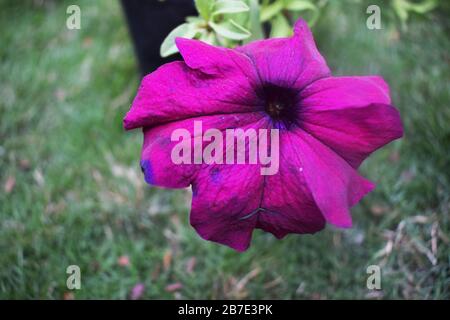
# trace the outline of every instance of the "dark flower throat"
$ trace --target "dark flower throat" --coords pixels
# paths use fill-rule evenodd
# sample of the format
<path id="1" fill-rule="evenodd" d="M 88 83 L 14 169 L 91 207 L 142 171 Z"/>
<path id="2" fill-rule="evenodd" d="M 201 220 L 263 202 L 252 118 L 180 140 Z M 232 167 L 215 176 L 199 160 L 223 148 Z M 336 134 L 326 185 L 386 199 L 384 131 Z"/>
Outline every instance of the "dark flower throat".
<path id="1" fill-rule="evenodd" d="M 298 120 L 297 103 L 298 105 L 298 91 L 293 89 L 272 84 L 264 84 L 261 89 L 259 95 L 264 103 L 264 111 L 271 119 L 275 127 L 289 129 L 292 125 L 297 124 Z"/>

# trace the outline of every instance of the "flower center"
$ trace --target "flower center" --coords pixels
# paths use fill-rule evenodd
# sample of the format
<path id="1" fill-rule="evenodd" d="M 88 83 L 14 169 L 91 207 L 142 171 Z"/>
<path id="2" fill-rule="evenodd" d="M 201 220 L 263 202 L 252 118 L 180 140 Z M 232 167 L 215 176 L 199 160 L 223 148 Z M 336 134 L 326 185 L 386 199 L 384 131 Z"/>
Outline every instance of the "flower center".
<path id="1" fill-rule="evenodd" d="M 285 109 L 286 111 L 286 107 L 283 103 L 276 101 L 268 101 L 266 104 L 266 111 L 272 118 L 277 119 L 281 118 L 281 114 L 282 114 Z"/>
<path id="2" fill-rule="evenodd" d="M 297 104 L 298 100 L 297 95 L 297 91 L 291 88 L 284 87 L 272 84 L 267 84 L 262 87 L 260 96 L 264 102 L 264 110 L 270 117 L 275 124 L 281 124 L 287 128 L 293 124 L 297 122 Z"/>

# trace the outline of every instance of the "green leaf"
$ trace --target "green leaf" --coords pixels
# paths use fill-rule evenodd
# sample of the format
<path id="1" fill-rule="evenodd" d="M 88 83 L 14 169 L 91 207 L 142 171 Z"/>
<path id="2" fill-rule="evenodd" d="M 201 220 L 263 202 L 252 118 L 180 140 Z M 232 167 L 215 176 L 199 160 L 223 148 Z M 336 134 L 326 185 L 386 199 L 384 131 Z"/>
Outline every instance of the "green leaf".
<path id="1" fill-rule="evenodd" d="M 261 12 L 261 22 L 265 22 L 269 20 L 282 11 L 284 4 L 282 1 L 279 0 L 267 6 L 262 7 Z"/>
<path id="2" fill-rule="evenodd" d="M 410 11 L 418 14 L 424 14 L 436 8 L 438 4 L 438 0 L 424 0 L 421 2 L 412 2 L 405 0 L 393 0 L 391 3 L 395 13 L 396 13 L 400 20 L 403 28 L 407 28 L 406 23 L 409 17 Z"/>
<path id="3" fill-rule="evenodd" d="M 211 45 L 217 45 L 217 41 L 214 33 L 212 32 L 205 32 L 199 37 L 199 41 L 200 40 Z"/>
<path id="4" fill-rule="evenodd" d="M 195 4 L 196 8 L 200 15 L 204 20 L 208 21 L 210 17 L 212 8 L 213 6 L 213 0 L 195 0 Z"/>
<path id="5" fill-rule="evenodd" d="M 317 9 L 317 8 L 311 1 L 303 0 L 292 0 L 288 2 L 285 8 L 288 10 L 293 11 L 315 10 Z"/>
<path id="6" fill-rule="evenodd" d="M 287 37 L 291 35 L 292 33 L 292 29 L 290 25 L 288 20 L 286 18 L 281 12 L 280 14 L 276 15 L 274 19 L 271 22 L 271 30 L 270 37 Z"/>
<path id="7" fill-rule="evenodd" d="M 308 20 L 307 21 L 309 26 L 312 27 L 318 19 L 320 12 L 317 6 L 309 0 L 289 0 L 286 6 L 287 10 L 296 12 L 309 11 L 312 13 Z"/>
<path id="8" fill-rule="evenodd" d="M 240 0 L 218 0 L 214 5 L 214 7 L 212 15 L 226 14 L 237 13 L 245 12 L 249 11 L 249 8 L 246 3 Z"/>
<path id="9" fill-rule="evenodd" d="M 186 18 L 186 22 L 190 23 L 201 24 L 205 24 L 205 20 L 203 18 L 196 16 L 189 16 L 187 17 Z"/>
<path id="10" fill-rule="evenodd" d="M 312 16 L 307 21 L 310 28 L 312 28 L 315 24 L 319 17 L 320 13 L 320 11 L 318 10 L 314 10 L 311 12 L 313 12 Z"/>
<path id="11" fill-rule="evenodd" d="M 409 2 L 408 8 L 409 6 L 410 11 L 412 11 L 419 14 L 424 14 L 436 8 L 438 4 L 437 0 L 425 0 L 419 3 L 413 3 Z"/>
<path id="12" fill-rule="evenodd" d="M 400 19 L 402 23 L 405 23 L 408 18 L 409 15 L 407 9 L 407 2 L 403 0 L 393 0 L 392 5 L 393 8 L 395 12 Z"/>
<path id="13" fill-rule="evenodd" d="M 233 40 L 243 40 L 247 38 L 251 35 L 249 31 L 235 22 L 231 19 L 220 23 L 215 23 L 211 21 L 209 23 L 210 27 L 218 34 L 225 38 Z"/>
<path id="14" fill-rule="evenodd" d="M 249 16 L 249 24 L 251 35 L 248 39 L 245 40 L 245 42 L 253 41 L 255 40 L 264 38 L 261 22 L 260 24 L 260 6 L 258 0 L 249 0 L 250 11 Z"/>
<path id="15" fill-rule="evenodd" d="M 191 23 L 185 23 L 180 25 L 171 31 L 164 40 L 160 48 L 160 53 L 161 57 L 166 57 L 175 53 L 178 52 L 175 42 L 175 38 L 179 37 L 188 38 L 192 38 L 196 35 L 198 31 L 197 26 Z"/>

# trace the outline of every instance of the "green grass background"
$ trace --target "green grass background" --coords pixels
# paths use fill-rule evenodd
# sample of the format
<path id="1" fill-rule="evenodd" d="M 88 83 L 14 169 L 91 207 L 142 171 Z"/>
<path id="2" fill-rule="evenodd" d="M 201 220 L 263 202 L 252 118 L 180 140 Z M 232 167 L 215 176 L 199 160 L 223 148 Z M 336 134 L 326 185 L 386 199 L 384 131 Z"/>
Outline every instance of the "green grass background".
<path id="1" fill-rule="evenodd" d="M 132 286 L 144 282 L 145 289 L 142 299 L 185 298 L 376 299 L 409 298 L 450 299 L 449 203 L 450 97 L 450 55 L 449 26 L 444 13 L 438 11 L 424 18 L 412 16 L 405 30 L 395 28 L 395 24 L 382 20 L 383 30 L 370 31 L 366 27 L 366 2 L 333 1 L 314 30 L 317 42 L 334 73 L 338 75 L 380 74 L 390 83 L 394 103 L 400 109 L 405 127 L 405 137 L 375 153 L 362 167 L 363 174 L 378 184 L 377 189 L 353 209 L 354 229 L 340 230 L 329 227 L 314 236 L 291 235 L 281 241 L 260 231 L 255 231 L 251 249 L 240 254 L 229 249 L 200 239 L 188 223 L 190 190 L 163 190 L 145 185 L 139 169 L 139 155 L 142 137 L 139 131 L 127 133 L 122 129 L 122 120 L 136 91 L 138 79 L 132 47 L 119 4 L 115 1 L 87 1 L 1 1 L 0 9 L 0 298 L 80 299 L 105 298 L 128 299 Z M 82 11 L 82 30 L 72 32 L 65 27 L 66 9 L 71 2 L 79 4 Z M 366 267 L 376 263 L 382 267 L 382 291 L 371 291 L 366 288 Z M 80 265 L 82 290 L 69 291 L 66 286 L 66 266 Z M 117 262 L 120 256 L 129 256 L 129 266 L 122 266 Z M 173 292 L 166 287 L 178 282 L 183 287 Z"/>

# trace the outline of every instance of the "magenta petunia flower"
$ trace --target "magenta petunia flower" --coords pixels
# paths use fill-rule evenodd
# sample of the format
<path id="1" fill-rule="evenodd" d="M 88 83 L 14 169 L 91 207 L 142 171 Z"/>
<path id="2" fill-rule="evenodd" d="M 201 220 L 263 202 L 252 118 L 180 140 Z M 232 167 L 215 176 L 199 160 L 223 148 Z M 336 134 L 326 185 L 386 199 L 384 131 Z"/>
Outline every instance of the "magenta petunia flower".
<path id="1" fill-rule="evenodd" d="M 184 188 L 192 185 L 193 193 L 190 222 L 202 238 L 230 246 L 239 251 L 245 251 L 250 243 L 253 230 L 259 228 L 281 238 L 290 233 L 314 233 L 324 228 L 326 222 L 344 228 L 351 227 L 352 221 L 349 208 L 374 188 L 374 184 L 359 175 L 357 170 L 362 161 L 378 148 L 403 135 L 400 113 L 391 105 L 388 86 L 380 76 L 333 77 L 324 59 L 318 51 L 311 33 L 305 22 L 301 20 L 296 23 L 292 37 L 256 41 L 234 49 L 215 47 L 196 40 L 177 38 L 176 44 L 184 60 L 166 64 L 144 78 L 132 105 L 124 120 L 126 130 L 142 127 L 144 135 L 141 162 L 146 182 L 153 185 L 172 188 Z M 202 120 L 203 130 L 215 128 L 224 133 L 229 128 L 279 129 L 279 149 L 280 159 L 278 173 L 271 175 L 261 175 L 260 164 L 176 164 L 171 159 L 171 152 L 178 141 L 172 141 L 171 134 L 177 129 L 188 129 L 194 139 L 194 122 Z"/>

